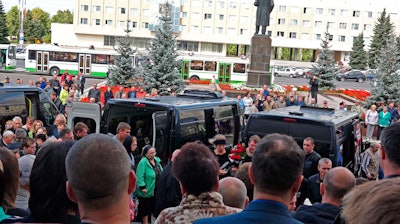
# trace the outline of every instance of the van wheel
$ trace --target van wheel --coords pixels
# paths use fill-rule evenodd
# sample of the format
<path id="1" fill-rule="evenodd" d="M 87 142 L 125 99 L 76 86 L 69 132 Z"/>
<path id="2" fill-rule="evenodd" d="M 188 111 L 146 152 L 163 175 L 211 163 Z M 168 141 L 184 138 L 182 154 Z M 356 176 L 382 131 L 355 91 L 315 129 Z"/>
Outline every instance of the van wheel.
<path id="1" fill-rule="evenodd" d="M 59 76 L 60 74 L 60 69 L 56 67 L 52 67 L 50 70 L 50 74 L 52 75 L 56 75 Z"/>

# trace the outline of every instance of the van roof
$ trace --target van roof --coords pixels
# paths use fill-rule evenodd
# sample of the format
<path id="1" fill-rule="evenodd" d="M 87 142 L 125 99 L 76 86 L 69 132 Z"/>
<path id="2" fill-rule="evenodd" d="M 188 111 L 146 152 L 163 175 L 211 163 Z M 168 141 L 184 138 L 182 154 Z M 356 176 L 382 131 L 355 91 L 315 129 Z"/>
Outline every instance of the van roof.
<path id="1" fill-rule="evenodd" d="M 253 118 L 257 118 L 261 119 L 264 117 L 279 117 L 292 118 L 298 120 L 305 120 L 321 122 L 331 122 L 337 124 L 348 121 L 350 119 L 354 119 L 358 118 L 358 114 L 355 112 L 344 110 L 339 110 L 331 108 L 325 108 L 305 106 L 290 106 L 288 107 L 280 108 L 273 110 L 260 112 L 255 114 L 250 115 Z"/>
<path id="2" fill-rule="evenodd" d="M 227 105 L 236 104 L 239 102 L 233 98 L 232 99 L 212 98 L 207 98 L 188 96 L 159 96 L 161 97 L 148 98 L 144 98 L 122 99 L 110 99 L 107 104 L 116 104 L 120 105 L 123 104 L 132 103 L 132 105 L 139 104 L 145 104 L 143 105 L 150 104 L 156 106 L 172 107 L 184 109 L 189 107 L 194 109 L 206 106 L 207 103 L 213 106 L 220 105 Z"/>
<path id="3" fill-rule="evenodd" d="M 0 83 L 0 90 L 15 90 L 32 91 L 37 91 L 41 89 L 35 86 L 23 85 L 22 85 L 11 83 Z"/>

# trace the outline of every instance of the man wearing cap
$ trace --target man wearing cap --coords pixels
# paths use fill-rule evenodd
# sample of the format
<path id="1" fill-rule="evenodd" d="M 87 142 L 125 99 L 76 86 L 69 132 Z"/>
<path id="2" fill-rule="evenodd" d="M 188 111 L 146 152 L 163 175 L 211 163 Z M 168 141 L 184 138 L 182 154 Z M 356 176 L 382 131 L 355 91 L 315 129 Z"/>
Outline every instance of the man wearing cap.
<path id="1" fill-rule="evenodd" d="M 5 76 L 5 78 L 3 82 L 4 83 L 10 83 L 9 77 L 7 76 Z"/>
<path id="2" fill-rule="evenodd" d="M 19 168 L 21 175 L 19 183 L 19 188 L 17 193 L 16 202 L 16 207 L 22 209 L 28 209 L 28 203 L 30 195 L 29 188 L 29 181 L 30 175 L 33 165 L 35 159 L 35 155 L 29 154 L 28 154 L 18 159 Z"/>

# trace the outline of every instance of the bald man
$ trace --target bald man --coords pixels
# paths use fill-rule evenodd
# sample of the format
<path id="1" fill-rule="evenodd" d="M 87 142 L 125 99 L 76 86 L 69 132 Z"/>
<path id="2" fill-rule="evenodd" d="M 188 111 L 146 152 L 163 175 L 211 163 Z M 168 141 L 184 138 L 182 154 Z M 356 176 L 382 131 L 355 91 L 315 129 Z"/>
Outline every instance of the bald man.
<path id="1" fill-rule="evenodd" d="M 225 177 L 219 181 L 219 188 L 218 192 L 222 195 L 224 204 L 228 206 L 229 206 L 242 209 L 246 207 L 249 202 L 249 198 L 247 196 L 247 192 L 245 184 L 239 179 L 234 177 Z"/>
<path id="2" fill-rule="evenodd" d="M 175 177 L 172 173 L 172 164 L 177 155 L 181 152 L 179 148 L 172 153 L 170 162 L 166 165 L 160 175 L 159 184 L 157 193 L 156 198 L 155 212 L 154 214 L 156 218 L 163 209 L 171 207 L 175 207 L 179 205 L 182 199 L 182 195 L 179 183 Z"/>
<path id="3" fill-rule="evenodd" d="M 350 191 L 355 185 L 355 176 L 347 168 L 341 167 L 335 167 L 328 172 L 325 176 L 323 181 L 320 186 L 320 190 L 322 197 L 322 203 L 316 203 L 311 206 L 304 205 L 300 206 L 293 216 L 296 219 L 302 222 L 307 223 L 333 223 L 336 217 L 339 213 L 342 199 L 346 193 Z"/>

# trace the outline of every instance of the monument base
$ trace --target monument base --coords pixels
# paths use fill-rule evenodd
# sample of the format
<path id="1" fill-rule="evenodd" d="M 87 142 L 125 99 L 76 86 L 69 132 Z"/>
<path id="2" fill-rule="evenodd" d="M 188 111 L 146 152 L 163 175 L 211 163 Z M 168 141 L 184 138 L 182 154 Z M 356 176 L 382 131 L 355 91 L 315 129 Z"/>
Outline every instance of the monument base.
<path id="1" fill-rule="evenodd" d="M 271 73 L 268 71 L 259 71 L 249 70 L 248 72 L 248 76 L 247 85 L 250 86 L 259 87 L 265 85 L 270 85 L 271 83 Z"/>

